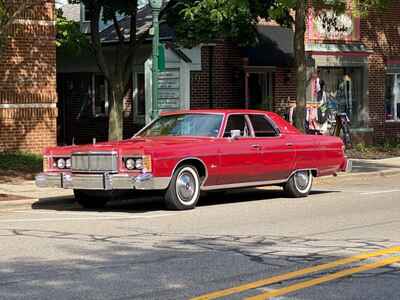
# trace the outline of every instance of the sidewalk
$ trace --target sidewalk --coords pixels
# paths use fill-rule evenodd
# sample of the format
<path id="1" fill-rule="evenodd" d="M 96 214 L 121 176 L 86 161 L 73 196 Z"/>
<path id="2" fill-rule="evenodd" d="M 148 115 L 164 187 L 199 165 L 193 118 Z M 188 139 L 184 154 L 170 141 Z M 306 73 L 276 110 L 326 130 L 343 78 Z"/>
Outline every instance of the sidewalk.
<path id="1" fill-rule="evenodd" d="M 0 181 L 0 205 L 20 204 L 25 203 L 33 203 L 41 199 L 47 198 L 66 197 L 72 197 L 73 195 L 72 190 L 68 190 L 52 188 L 37 188 L 34 181 L 28 180 L 23 182 L 11 183 L 13 182 L 1 183 Z"/>
<path id="2" fill-rule="evenodd" d="M 399 170 L 400 172 L 400 156 L 395 158 L 384 159 L 378 160 L 370 160 L 356 159 L 352 159 L 353 163 L 353 169 L 352 173 L 362 173 L 379 172 L 391 170 Z"/>
<path id="3" fill-rule="evenodd" d="M 0 205 L 7 203 L 13 203 L 21 202 L 32 203 L 40 199 L 60 197 L 72 197 L 74 193 L 70 190 L 66 190 L 53 188 L 47 188 L 45 189 L 36 187 L 34 181 L 23 181 L 25 182 L 11 183 L 13 182 L 1 183 L 0 181 Z M 400 157 L 377 160 L 370 160 L 352 159 L 353 165 L 352 173 L 342 173 L 337 176 L 340 178 L 345 178 L 369 176 L 380 176 L 400 174 Z M 323 182 L 325 178 L 331 180 L 333 177 L 320 177 L 317 182 Z"/>

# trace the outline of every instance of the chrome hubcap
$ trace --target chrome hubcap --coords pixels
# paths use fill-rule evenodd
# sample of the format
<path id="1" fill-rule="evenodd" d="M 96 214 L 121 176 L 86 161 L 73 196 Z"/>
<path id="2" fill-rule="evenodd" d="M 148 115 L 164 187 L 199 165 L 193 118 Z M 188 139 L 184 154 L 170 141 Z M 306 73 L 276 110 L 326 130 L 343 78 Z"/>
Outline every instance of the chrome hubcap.
<path id="1" fill-rule="evenodd" d="M 195 179 L 192 174 L 188 173 L 189 172 L 184 172 L 178 177 L 177 182 L 177 192 L 180 199 L 184 202 L 190 202 L 193 198 L 193 197 L 196 192 L 196 186 Z"/>
<path id="2" fill-rule="evenodd" d="M 294 177 L 295 183 L 297 187 L 300 191 L 303 191 L 307 189 L 309 184 L 310 179 L 309 172 L 307 171 L 299 171 L 301 172 L 297 172 Z"/>

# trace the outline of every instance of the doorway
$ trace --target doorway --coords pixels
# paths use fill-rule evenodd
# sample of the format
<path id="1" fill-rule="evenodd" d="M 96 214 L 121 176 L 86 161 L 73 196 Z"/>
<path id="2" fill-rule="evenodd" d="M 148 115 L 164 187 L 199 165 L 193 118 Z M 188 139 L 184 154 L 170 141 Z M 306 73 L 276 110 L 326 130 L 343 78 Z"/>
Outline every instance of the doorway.
<path id="1" fill-rule="evenodd" d="M 246 93 L 246 106 L 250 109 L 268 110 L 271 111 L 273 107 L 272 88 L 273 77 L 273 73 L 268 71 L 264 72 L 251 72 L 251 71 L 247 73 L 247 85 L 248 87 Z"/>

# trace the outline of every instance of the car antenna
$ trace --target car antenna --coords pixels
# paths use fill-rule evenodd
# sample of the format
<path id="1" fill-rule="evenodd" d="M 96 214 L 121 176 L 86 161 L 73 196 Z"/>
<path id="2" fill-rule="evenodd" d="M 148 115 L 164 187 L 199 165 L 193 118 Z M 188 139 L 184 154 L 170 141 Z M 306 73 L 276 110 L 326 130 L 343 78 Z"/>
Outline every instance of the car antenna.
<path id="1" fill-rule="evenodd" d="M 75 137 L 73 135 L 72 140 L 72 144 L 74 147 L 75 143 Z"/>
<path id="2" fill-rule="evenodd" d="M 93 145 L 97 144 L 96 143 L 96 139 L 97 138 L 93 137 Z"/>

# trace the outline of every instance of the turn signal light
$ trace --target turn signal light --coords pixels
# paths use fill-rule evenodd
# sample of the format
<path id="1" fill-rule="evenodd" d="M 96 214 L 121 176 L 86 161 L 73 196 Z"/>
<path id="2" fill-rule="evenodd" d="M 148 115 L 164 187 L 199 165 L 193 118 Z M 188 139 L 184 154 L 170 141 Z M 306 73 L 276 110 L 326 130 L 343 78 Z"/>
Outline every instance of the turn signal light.
<path id="1" fill-rule="evenodd" d="M 47 172 L 49 168 L 49 157 L 47 156 L 43 156 L 43 172 Z"/>
<path id="2" fill-rule="evenodd" d="M 143 156 L 143 173 L 148 173 L 152 172 L 152 161 L 151 157 L 152 156 L 147 155 Z"/>

